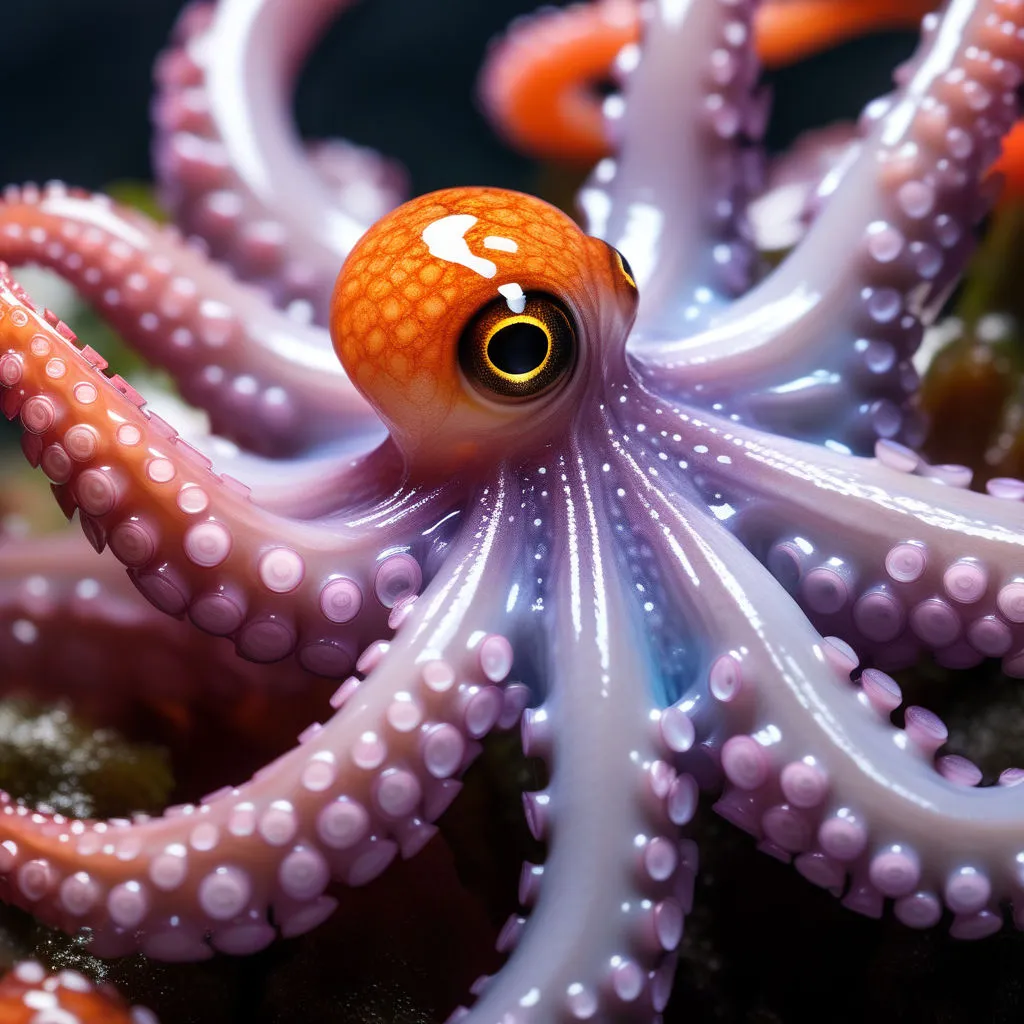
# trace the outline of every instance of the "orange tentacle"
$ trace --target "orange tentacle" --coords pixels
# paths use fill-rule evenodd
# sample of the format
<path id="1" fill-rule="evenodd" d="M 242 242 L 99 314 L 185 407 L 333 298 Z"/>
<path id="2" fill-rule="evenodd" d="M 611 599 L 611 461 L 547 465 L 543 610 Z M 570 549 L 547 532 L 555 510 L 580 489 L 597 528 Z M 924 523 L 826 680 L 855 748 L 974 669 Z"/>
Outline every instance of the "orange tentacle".
<path id="1" fill-rule="evenodd" d="M 607 154 L 600 104 L 591 86 L 608 76 L 617 52 L 639 37 L 638 13 L 634 0 L 604 0 L 534 17 L 513 28 L 493 50 L 484 65 L 480 86 L 483 104 L 498 129 L 513 146 L 532 155 L 589 164 Z"/>
<path id="2" fill-rule="evenodd" d="M 915 28 L 922 17 L 937 6 L 936 0 L 841 0 L 775 0 L 760 8 L 756 17 L 756 39 L 759 56 L 766 67 L 773 68 L 793 63 L 850 38 L 871 32 L 903 28 Z"/>
<path id="3" fill-rule="evenodd" d="M 481 99 L 498 128 L 512 145 L 534 156 L 579 163 L 592 163 L 608 153 L 598 96 L 593 85 L 609 77 L 616 54 L 640 37 L 638 6 L 634 0 L 601 0 L 535 16 L 512 28 L 486 61 L 481 80 Z M 760 8 L 755 22 L 759 55 L 767 67 L 785 66 L 861 33 L 900 27 L 913 27 L 937 0 L 776 0 Z"/>
<path id="4" fill-rule="evenodd" d="M 1002 198 L 1004 202 L 1010 198 L 1020 199 L 1024 194 L 1024 121 L 1019 121 L 1003 139 L 1001 156 L 994 166 L 992 173 L 1003 174 L 1004 180 Z"/>

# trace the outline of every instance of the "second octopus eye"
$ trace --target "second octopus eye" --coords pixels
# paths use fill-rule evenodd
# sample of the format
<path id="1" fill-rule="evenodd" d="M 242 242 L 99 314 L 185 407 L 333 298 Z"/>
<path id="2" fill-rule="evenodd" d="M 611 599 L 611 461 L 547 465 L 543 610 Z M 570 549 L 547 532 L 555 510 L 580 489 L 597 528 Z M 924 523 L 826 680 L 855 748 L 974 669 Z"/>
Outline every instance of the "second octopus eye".
<path id="1" fill-rule="evenodd" d="M 460 363 L 464 374 L 476 388 L 492 397 L 511 400 L 537 397 L 562 380 L 574 366 L 577 345 L 576 332 L 571 316 L 558 301 L 546 295 L 533 294 L 525 296 L 523 308 L 517 313 L 504 298 L 488 303 L 464 330 L 459 347 Z"/>

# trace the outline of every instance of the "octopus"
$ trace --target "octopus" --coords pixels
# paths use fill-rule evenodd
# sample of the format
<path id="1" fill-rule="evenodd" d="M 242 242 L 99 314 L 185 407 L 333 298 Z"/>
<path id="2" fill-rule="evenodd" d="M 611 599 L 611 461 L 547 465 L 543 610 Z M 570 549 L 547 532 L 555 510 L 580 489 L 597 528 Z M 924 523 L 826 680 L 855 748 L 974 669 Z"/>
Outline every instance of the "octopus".
<path id="1" fill-rule="evenodd" d="M 295 745 L 248 778 L 155 816 L 82 821 L 0 795 L 0 896 L 49 924 L 87 938 L 92 953 L 181 961 L 246 955 L 316 928 L 336 912 L 338 885 L 362 886 L 428 845 L 487 736 L 520 725 L 524 752 L 546 765 L 542 785 L 524 794 L 525 819 L 547 856 L 522 868 L 520 903 L 498 938 L 505 966 L 478 981 L 456 1021 L 658 1020 L 668 1001 L 700 859 L 689 829 L 704 790 L 722 816 L 854 912 L 976 940 L 1024 920 L 1024 860 L 1018 767 L 989 780 L 972 760 L 942 751 L 949 732 L 937 714 L 905 701 L 892 672 L 926 656 L 955 671 L 998 658 L 1006 676 L 1024 676 L 1024 481 L 998 477 L 977 494 L 964 467 L 926 463 L 911 356 L 958 281 L 999 182 L 986 176 L 1015 120 L 1024 60 L 1023 0 L 955 0 L 923 19 L 921 44 L 890 95 L 866 108 L 857 142 L 821 184 L 815 216 L 790 256 L 762 276 L 746 223 L 764 122 L 750 0 L 657 0 L 647 9 L 643 45 L 618 63 L 625 80 L 615 157 L 601 160 L 580 196 L 586 229 L 542 200 L 492 187 L 461 187 L 417 197 L 369 223 L 394 197 L 386 165 L 361 150 L 304 151 L 289 130 L 281 94 L 334 5 L 223 2 L 190 9 L 158 71 L 157 156 L 166 195 L 199 246 L 108 200 L 56 184 L 8 188 L 0 212 L 0 255 L 10 267 L 39 263 L 66 278 L 209 417 L 215 435 L 177 431 L 52 311 L 37 307 L 7 269 L 0 280 L 0 409 L 22 428 L 22 449 L 86 539 L 5 544 L 5 609 L 16 620 L 6 641 L 45 682 L 58 655 L 39 637 L 63 617 L 118 640 L 111 677 L 142 684 L 133 658 L 155 639 L 213 678 L 215 657 L 238 663 L 231 685 L 296 690 L 323 676 L 338 688 Z"/>

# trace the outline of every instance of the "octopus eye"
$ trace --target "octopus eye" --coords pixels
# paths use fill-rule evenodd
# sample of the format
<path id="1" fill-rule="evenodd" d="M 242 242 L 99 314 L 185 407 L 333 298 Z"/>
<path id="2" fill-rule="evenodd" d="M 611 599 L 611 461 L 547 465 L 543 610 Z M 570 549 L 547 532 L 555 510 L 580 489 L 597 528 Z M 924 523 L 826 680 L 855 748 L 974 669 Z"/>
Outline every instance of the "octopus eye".
<path id="1" fill-rule="evenodd" d="M 544 294 L 528 294 L 521 299 L 522 307 L 519 311 L 506 299 L 497 300 L 486 305 L 470 322 L 460 338 L 459 355 L 462 372 L 476 388 L 491 397 L 507 400 L 522 400 L 534 398 L 548 391 L 565 378 L 574 366 L 577 346 L 577 333 L 571 316 L 560 302 Z"/>

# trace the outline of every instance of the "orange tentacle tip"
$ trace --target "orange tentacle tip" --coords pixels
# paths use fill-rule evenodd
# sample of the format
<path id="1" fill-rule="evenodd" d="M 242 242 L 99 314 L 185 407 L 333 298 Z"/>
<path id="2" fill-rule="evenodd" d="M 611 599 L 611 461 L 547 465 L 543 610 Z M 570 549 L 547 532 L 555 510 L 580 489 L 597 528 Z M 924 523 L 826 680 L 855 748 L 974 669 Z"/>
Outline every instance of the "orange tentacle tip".
<path id="1" fill-rule="evenodd" d="M 635 310 L 635 287 L 616 252 L 599 240 L 588 238 L 568 216 L 541 200 L 515 192 L 483 187 L 452 189 L 419 197 L 389 214 L 365 235 L 347 259 L 333 294 L 330 324 L 335 347 L 353 382 L 375 406 L 409 460 L 445 468 L 474 459 L 508 436 L 515 420 L 521 437 L 525 409 L 529 407 L 531 428 L 545 420 L 536 414 L 552 405 L 579 364 L 585 347 L 596 344 L 612 321 L 628 325 Z"/>
<path id="2" fill-rule="evenodd" d="M 1002 202 L 1011 201 L 1018 201 L 1024 198 L 1024 121 L 1019 121 L 1003 139 L 1001 155 L 993 168 L 993 173 L 1003 175 Z"/>
<path id="3" fill-rule="evenodd" d="M 19 964 L 0 981 L 0 1024 L 33 1024 L 46 1021 L 61 1024 L 157 1024 L 156 1015 L 141 1007 L 130 1009 L 111 986 L 97 986 L 76 971 L 67 970 L 51 973 L 35 961 L 26 961 Z"/>
<path id="4" fill-rule="evenodd" d="M 610 77 L 616 55 L 641 38 L 641 24 L 637 0 L 598 0 L 536 15 L 513 28 L 492 51 L 484 65 L 480 86 L 482 103 L 499 130 L 513 146 L 536 157 L 590 164 L 609 153 L 597 84 Z M 754 24 L 758 54 L 769 69 L 797 62 L 845 40 L 874 31 L 915 27 L 922 17 L 937 6 L 937 0 L 772 0 L 757 10 Z"/>

